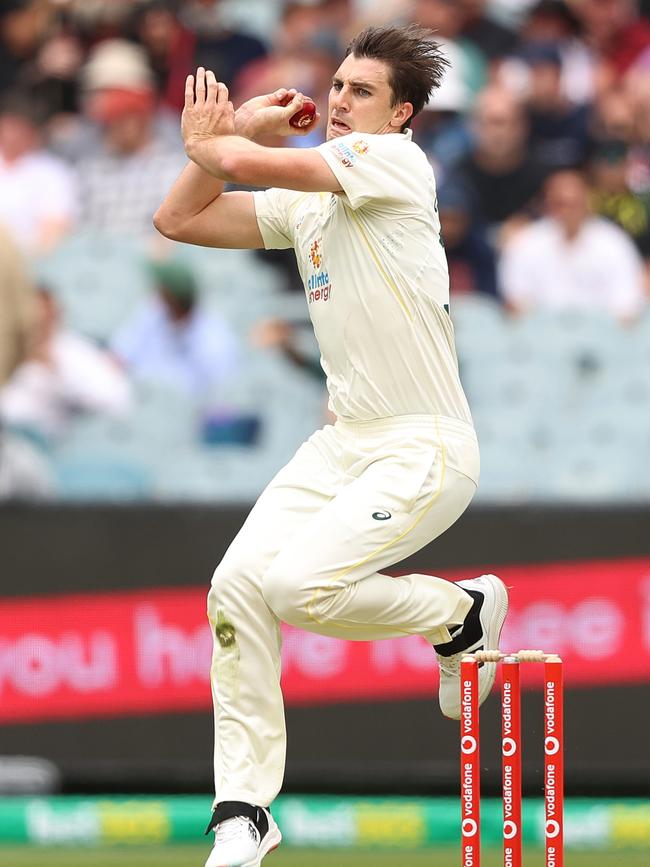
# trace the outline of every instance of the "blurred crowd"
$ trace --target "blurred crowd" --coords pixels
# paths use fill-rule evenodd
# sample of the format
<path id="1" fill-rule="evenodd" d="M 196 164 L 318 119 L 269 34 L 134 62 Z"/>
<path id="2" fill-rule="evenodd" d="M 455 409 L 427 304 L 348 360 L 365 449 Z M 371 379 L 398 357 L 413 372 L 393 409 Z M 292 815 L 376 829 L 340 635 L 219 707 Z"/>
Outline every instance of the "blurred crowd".
<path id="1" fill-rule="evenodd" d="M 644 317 L 650 286 L 650 24 L 647 0 L 235 0 L 2 0 L 0 7 L 0 425 L 0 494 L 47 492 L 47 475 L 40 461 L 50 443 L 65 435 L 66 422 L 80 413 L 129 414 L 140 381 L 160 379 L 189 394 L 218 393 L 219 384 L 232 378 L 245 353 L 227 318 L 203 308 L 194 275 L 154 233 L 151 216 L 185 161 L 178 127 L 185 75 L 201 64 L 228 84 L 234 104 L 279 87 L 295 87 L 314 98 L 323 114 L 331 79 L 350 37 L 367 24 L 418 21 L 442 44 L 451 64 L 443 85 L 413 124 L 414 136 L 434 165 L 453 298 L 470 294 L 491 296 L 515 317 L 539 310 L 596 310 L 628 325 Z M 68 329 L 55 293 L 39 277 L 39 266 L 79 232 L 136 238 L 146 252 L 150 294 L 104 345 Z M 286 321 L 261 322 L 250 337 L 267 351 L 273 348 L 319 382 L 313 360 L 300 351 L 294 327 Z M 282 252 L 268 256 L 288 292 L 301 289 L 291 257 Z M 324 122 L 310 134 L 288 143 L 299 148 L 322 142 Z"/>

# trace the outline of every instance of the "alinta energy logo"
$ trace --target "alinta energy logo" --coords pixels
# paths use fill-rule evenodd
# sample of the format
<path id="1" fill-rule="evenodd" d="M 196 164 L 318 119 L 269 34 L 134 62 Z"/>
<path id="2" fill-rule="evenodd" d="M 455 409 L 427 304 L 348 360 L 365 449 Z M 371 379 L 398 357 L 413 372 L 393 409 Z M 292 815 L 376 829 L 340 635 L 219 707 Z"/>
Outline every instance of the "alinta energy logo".
<path id="1" fill-rule="evenodd" d="M 307 284 L 307 296 L 309 304 L 320 301 L 329 301 L 332 289 L 328 272 L 323 266 L 323 259 L 321 247 L 322 241 L 320 238 L 312 242 L 309 254 L 309 259 L 314 272 L 309 277 Z"/>
<path id="2" fill-rule="evenodd" d="M 333 151 L 341 162 L 345 167 L 352 168 L 357 161 L 359 156 L 363 156 L 369 151 L 369 145 L 364 139 L 358 139 L 350 146 L 344 142 L 336 142 L 330 146 Z"/>

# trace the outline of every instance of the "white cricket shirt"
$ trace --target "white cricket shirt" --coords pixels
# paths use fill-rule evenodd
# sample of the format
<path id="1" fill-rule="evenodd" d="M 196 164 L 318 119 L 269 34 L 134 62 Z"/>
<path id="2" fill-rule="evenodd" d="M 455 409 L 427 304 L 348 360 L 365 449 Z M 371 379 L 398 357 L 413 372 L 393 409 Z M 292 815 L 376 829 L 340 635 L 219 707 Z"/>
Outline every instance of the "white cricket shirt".
<path id="1" fill-rule="evenodd" d="M 330 407 L 340 420 L 366 420 L 413 414 L 441 415 L 471 424 L 471 417 L 459 379 L 452 324 L 448 315 L 449 285 L 447 262 L 441 242 L 434 175 L 423 151 L 412 141 L 410 129 L 403 134 L 374 135 L 356 132 L 331 140 L 318 148 L 342 186 L 343 194 L 307 193 L 274 189 L 254 193 L 257 218 L 266 249 L 294 248 L 304 285 L 330 395 Z"/>

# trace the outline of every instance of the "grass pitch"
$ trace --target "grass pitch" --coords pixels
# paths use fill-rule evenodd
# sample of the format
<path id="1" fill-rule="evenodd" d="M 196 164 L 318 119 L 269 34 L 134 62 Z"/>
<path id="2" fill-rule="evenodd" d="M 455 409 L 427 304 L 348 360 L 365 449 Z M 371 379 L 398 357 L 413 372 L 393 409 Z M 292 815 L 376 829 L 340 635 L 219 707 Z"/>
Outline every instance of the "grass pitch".
<path id="1" fill-rule="evenodd" d="M 91 848 L 63 849 L 48 847 L 0 848 L 0 864 L 7 867 L 99 867 L 202 867 L 209 850 L 197 845 L 184 846 L 116 848 L 97 849 Z M 426 867 L 454 867 L 461 863 L 457 848 L 424 852 L 375 852 L 349 853 L 342 851 L 287 850 L 274 853 L 264 861 L 270 867 Z M 617 852 L 584 852 L 568 853 L 565 857 L 565 867 L 619 867 L 623 863 L 628 867 L 648 867 L 648 853 L 626 850 Z M 503 862 L 500 850 L 486 849 L 481 859 L 481 867 L 500 867 Z M 545 858 L 540 848 L 525 852 L 526 867 L 542 867 Z"/>

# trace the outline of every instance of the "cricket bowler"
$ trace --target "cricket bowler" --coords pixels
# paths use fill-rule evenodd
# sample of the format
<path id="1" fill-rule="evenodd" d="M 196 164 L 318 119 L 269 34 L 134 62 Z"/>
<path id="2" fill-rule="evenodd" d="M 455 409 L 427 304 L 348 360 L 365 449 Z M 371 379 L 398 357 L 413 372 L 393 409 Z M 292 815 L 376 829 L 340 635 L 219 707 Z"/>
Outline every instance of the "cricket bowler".
<path id="1" fill-rule="evenodd" d="M 364 641 L 419 634 L 432 644 L 440 666 L 440 706 L 445 717 L 460 717 L 460 657 L 466 651 L 497 648 L 508 605 L 506 588 L 496 576 L 486 575 L 455 583 L 423 573 L 392 577 L 382 572 L 434 540 L 460 517 L 472 499 L 479 478 L 479 452 L 470 412 L 459 378 L 449 306 L 448 268 L 441 240 L 434 175 L 423 151 L 413 142 L 410 124 L 441 82 L 448 61 L 426 31 L 413 26 L 369 28 L 354 38 L 333 79 L 327 110 L 327 142 L 315 148 L 269 148 L 256 143 L 258 136 L 297 134 L 290 122 L 307 106 L 304 94 L 284 89 L 252 99 L 235 111 L 226 86 L 201 67 L 187 79 L 181 130 L 189 162 L 153 218 L 160 233 L 180 242 L 219 248 L 294 249 L 320 351 L 335 423 L 315 432 L 264 490 L 215 572 L 207 603 L 214 644 L 211 673 L 215 724 L 215 801 L 209 828 L 216 836 L 206 867 L 257 867 L 282 839 L 269 808 L 283 785 L 286 740 L 281 682 L 281 621 L 327 636 Z M 480 670 L 480 700 L 484 701 L 493 685 L 496 665 L 486 662 Z M 259 192 L 224 191 L 225 182 L 266 188 Z"/>

